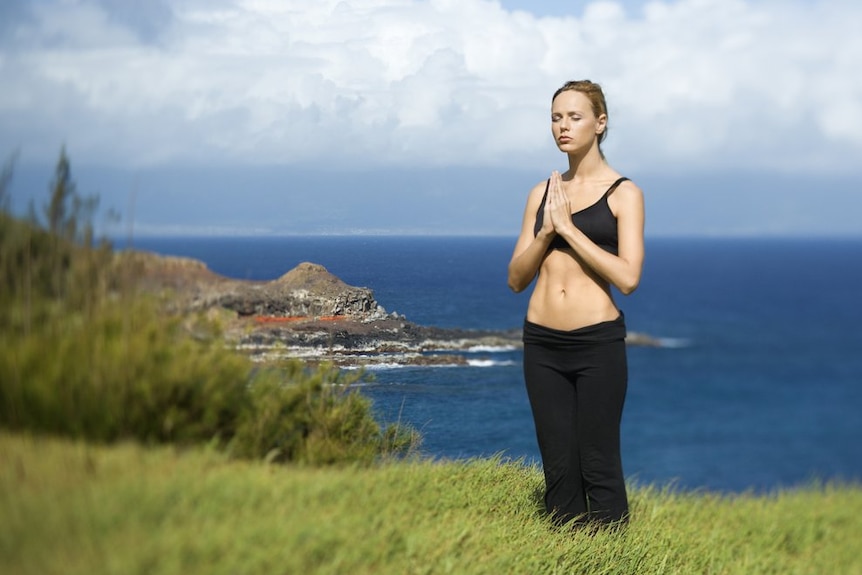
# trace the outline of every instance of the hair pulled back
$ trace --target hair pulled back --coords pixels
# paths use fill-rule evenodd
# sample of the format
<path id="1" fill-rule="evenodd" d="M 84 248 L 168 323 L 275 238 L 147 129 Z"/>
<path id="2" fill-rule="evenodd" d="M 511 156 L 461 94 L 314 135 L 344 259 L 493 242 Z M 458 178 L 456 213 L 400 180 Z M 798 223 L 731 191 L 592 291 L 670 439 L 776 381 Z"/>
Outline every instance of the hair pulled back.
<path id="1" fill-rule="evenodd" d="M 567 91 L 576 91 L 585 95 L 590 101 L 594 115 L 597 118 L 603 114 L 608 118 L 607 104 L 602 89 L 600 85 L 589 80 L 566 81 L 552 96 L 552 103 L 560 93 Z M 601 144 L 606 138 L 608 131 L 608 122 L 606 122 L 604 130 L 598 136 L 598 143 Z"/>

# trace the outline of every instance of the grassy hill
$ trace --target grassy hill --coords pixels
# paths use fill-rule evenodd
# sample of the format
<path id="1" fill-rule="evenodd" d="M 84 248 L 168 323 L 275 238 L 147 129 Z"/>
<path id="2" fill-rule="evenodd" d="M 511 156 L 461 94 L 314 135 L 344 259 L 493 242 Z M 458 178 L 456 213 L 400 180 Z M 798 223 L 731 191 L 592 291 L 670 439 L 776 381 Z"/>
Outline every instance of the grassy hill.
<path id="1" fill-rule="evenodd" d="M 131 443 L 107 446 L 5 433 L 0 435 L 0 561 L 4 574 L 232 574 L 236 573 L 367 574 L 587 573 L 592 574 L 727 573 L 752 575 L 769 573 L 862 574 L 862 558 L 857 549 L 862 526 L 862 490 L 857 486 L 817 485 L 763 496 L 684 493 L 644 486 L 632 488 L 632 522 L 625 531 L 593 533 L 554 528 L 541 512 L 541 470 L 496 459 L 461 462 L 399 461 L 370 466 L 313 467 L 232 460 L 218 450 L 204 448 L 144 447 Z"/>

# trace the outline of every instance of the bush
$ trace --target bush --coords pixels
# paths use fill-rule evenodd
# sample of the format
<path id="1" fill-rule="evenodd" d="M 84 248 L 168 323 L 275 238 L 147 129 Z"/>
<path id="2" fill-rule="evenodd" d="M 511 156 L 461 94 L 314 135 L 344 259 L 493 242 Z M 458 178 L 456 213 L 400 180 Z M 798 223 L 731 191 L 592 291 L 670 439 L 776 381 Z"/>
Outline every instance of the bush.
<path id="1" fill-rule="evenodd" d="M 382 430 L 372 416 L 370 401 L 351 387 L 362 374 L 346 375 L 327 365 L 311 371 L 296 359 L 276 367 L 256 368 L 249 359 L 226 347 L 213 326 L 209 338 L 193 339 L 178 318 L 166 317 L 157 305 L 141 297 L 133 301 L 108 303 L 91 315 L 43 312 L 44 322 L 11 338 L 6 330 L 0 336 L 0 425 L 12 430 L 54 434 L 101 442 L 134 439 L 149 443 L 187 443 L 214 442 L 237 457 L 324 464 L 345 461 L 371 461 L 382 455 L 407 452 L 418 443 L 418 437 L 409 430 L 394 425 Z M 201 334 L 200 321 L 195 332 Z"/>
<path id="2" fill-rule="evenodd" d="M 394 425 L 382 430 L 372 416 L 370 401 L 349 386 L 362 378 L 360 374 L 347 375 L 330 366 L 321 366 L 309 374 L 298 361 L 291 361 L 276 369 L 268 369 L 257 374 L 249 388 L 250 408 L 244 412 L 230 451 L 241 457 L 261 458 L 279 462 L 294 461 L 313 464 L 325 464 L 347 461 L 371 462 L 381 456 L 407 452 L 418 446 L 419 437 L 409 429 Z"/>
<path id="3" fill-rule="evenodd" d="M 324 464 L 346 461 L 369 462 L 383 455 L 407 452 L 418 444 L 418 436 L 410 430 L 396 425 L 382 429 L 373 418 L 370 401 L 351 387 L 363 374 L 346 375 L 329 365 L 310 370 L 297 359 L 273 367 L 257 368 L 249 359 L 226 346 L 216 326 L 199 317 L 193 338 L 180 318 L 167 316 L 158 302 L 141 297 L 105 302 L 88 314 L 68 310 L 61 306 L 40 306 L 41 321 L 26 330 L 0 332 L 0 426 L 13 430 L 53 434 L 101 442 L 134 439 L 149 443 L 215 443 L 237 457 Z"/>
<path id="4" fill-rule="evenodd" d="M 164 317 L 154 303 L 142 300 L 106 302 L 97 310 L 87 315 L 60 306 L 42 311 L 40 323 L 10 339 L 5 332 L 0 340 L 0 424 L 11 429 L 36 431 L 103 441 L 131 438 L 154 442 L 206 440 L 230 433 L 242 407 L 248 370 L 245 360 L 219 346 L 195 341 L 185 334 L 176 318 Z"/>
<path id="5" fill-rule="evenodd" d="M 344 375 L 328 365 L 310 371 L 299 360 L 264 369 L 256 368 L 250 359 L 227 347 L 216 324 L 202 316 L 192 317 L 169 314 L 169 302 L 134 294 L 134 268 L 117 264 L 108 243 L 93 246 L 88 235 L 82 242 L 75 231 L 92 229 L 78 220 L 83 203 L 75 192 L 63 154 L 49 210 L 51 227 L 43 230 L 36 221 L 21 221 L 0 210 L 0 426 L 11 430 L 53 434 L 101 442 L 133 439 L 149 443 L 214 443 L 238 457 L 314 463 L 373 460 L 382 455 L 408 451 L 419 442 L 416 433 L 397 425 L 381 429 L 372 416 L 370 402 L 351 387 L 363 374 Z"/>

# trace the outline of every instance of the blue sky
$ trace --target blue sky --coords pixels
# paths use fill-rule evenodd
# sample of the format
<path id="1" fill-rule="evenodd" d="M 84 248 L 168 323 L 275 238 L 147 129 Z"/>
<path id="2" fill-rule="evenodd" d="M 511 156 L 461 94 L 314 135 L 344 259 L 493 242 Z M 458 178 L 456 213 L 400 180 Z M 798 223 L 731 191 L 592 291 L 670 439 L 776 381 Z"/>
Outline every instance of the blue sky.
<path id="1" fill-rule="evenodd" d="M 589 78 L 604 85 L 610 108 L 610 133 L 604 149 L 612 166 L 642 185 L 647 203 L 648 236 L 862 235 L 862 80 L 858 71 L 862 48 L 855 24 L 862 20 L 862 5 L 855 1 L 771 0 L 582 1 L 472 0 L 33 0 L 6 0 L 0 8 L 0 155 L 18 155 L 11 193 L 19 210 L 33 197 L 42 202 L 61 146 L 66 145 L 79 190 L 122 215 L 122 223 L 106 225 L 108 233 L 164 234 L 472 234 L 517 235 L 527 190 L 566 163 L 550 138 L 548 111 L 551 92 L 568 79 Z"/>

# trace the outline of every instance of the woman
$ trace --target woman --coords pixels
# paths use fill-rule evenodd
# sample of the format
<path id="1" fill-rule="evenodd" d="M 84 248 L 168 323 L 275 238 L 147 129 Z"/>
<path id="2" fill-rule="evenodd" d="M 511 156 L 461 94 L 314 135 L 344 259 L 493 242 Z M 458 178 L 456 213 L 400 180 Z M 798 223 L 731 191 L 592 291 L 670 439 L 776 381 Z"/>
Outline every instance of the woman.
<path id="1" fill-rule="evenodd" d="M 552 97 L 551 130 L 558 148 L 568 156 L 568 170 L 561 174 L 555 170 L 547 181 L 536 185 L 528 195 L 521 232 L 508 268 L 508 284 L 514 292 L 521 292 L 537 277 L 524 324 L 524 374 L 544 470 L 546 508 L 558 523 L 614 523 L 627 521 L 628 505 L 620 454 L 620 424 L 627 384 L 624 316 L 613 300 L 611 284 L 626 296 L 635 290 L 640 280 L 644 253 L 644 206 L 642 190 L 608 165 L 600 146 L 607 134 L 608 121 L 607 106 L 600 86 L 587 80 L 565 83 Z"/>

